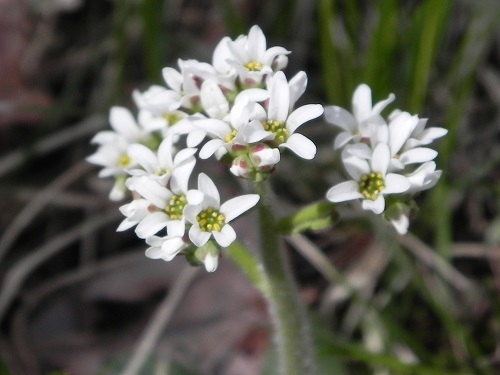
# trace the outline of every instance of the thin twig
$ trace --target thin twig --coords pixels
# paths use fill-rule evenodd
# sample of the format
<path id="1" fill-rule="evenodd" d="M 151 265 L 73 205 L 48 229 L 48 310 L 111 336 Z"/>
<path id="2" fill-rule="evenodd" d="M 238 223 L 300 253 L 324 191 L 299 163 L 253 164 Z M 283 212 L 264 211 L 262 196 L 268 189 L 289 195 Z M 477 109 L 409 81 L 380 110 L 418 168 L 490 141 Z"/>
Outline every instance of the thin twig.
<path id="1" fill-rule="evenodd" d="M 114 209 L 108 213 L 95 215 L 85 222 L 62 233 L 55 237 L 50 241 L 39 248 L 35 249 L 10 268 L 5 277 L 2 283 L 2 288 L 0 291 L 0 323 L 6 311 L 15 296 L 21 287 L 24 281 L 31 271 L 59 251 L 78 239 L 118 219 L 121 215 L 118 210 Z"/>
<path id="2" fill-rule="evenodd" d="M 33 218 L 43 209 L 52 198 L 58 195 L 60 191 L 73 182 L 78 179 L 90 170 L 91 170 L 92 166 L 85 162 L 79 162 L 71 168 L 67 170 L 33 197 L 33 198 L 16 216 L 5 230 L 0 240 L 0 262 L 9 248 L 26 227 L 31 223 Z"/>
<path id="3" fill-rule="evenodd" d="M 14 170 L 30 157 L 39 156 L 50 152 L 66 145 L 81 138 L 91 135 L 104 128 L 105 118 L 100 115 L 94 115 L 87 118 L 75 125 L 51 135 L 37 142 L 30 148 L 23 147 L 8 154 L 0 159 L 0 177 L 5 175 Z"/>
<path id="4" fill-rule="evenodd" d="M 138 374 L 147 359 L 159 341 L 175 310 L 180 303 L 187 290 L 197 274 L 199 269 L 186 265 L 184 269 L 167 295 L 158 307 L 148 325 L 144 330 L 131 358 L 126 365 L 124 370 L 120 375 L 134 375 Z"/>
<path id="5" fill-rule="evenodd" d="M 92 265 L 91 267 L 85 267 L 62 274 L 34 288 L 24 295 L 20 306 L 13 315 L 11 326 L 11 333 L 12 341 L 10 345 L 14 350 L 14 354 L 17 358 L 17 363 L 23 364 L 24 372 L 19 369 L 14 373 L 19 374 L 34 374 L 39 372 L 37 360 L 27 333 L 28 318 L 30 317 L 33 309 L 41 305 L 44 299 L 62 289 L 67 288 L 74 284 L 90 279 L 101 273 L 103 273 L 145 260 L 143 252 L 138 249 L 134 249 Z"/>
<path id="6" fill-rule="evenodd" d="M 436 271 L 451 285 L 462 292 L 471 291 L 475 288 L 472 282 L 466 277 L 443 259 L 431 248 L 412 234 L 407 234 L 404 236 L 397 236 L 400 243 L 425 264 Z"/>
<path id="7" fill-rule="evenodd" d="M 330 264 L 330 260 L 318 249 L 316 245 L 302 234 L 294 234 L 287 237 L 287 241 L 303 255 L 330 284 L 336 284 L 342 276 L 340 274 L 337 269 Z"/>

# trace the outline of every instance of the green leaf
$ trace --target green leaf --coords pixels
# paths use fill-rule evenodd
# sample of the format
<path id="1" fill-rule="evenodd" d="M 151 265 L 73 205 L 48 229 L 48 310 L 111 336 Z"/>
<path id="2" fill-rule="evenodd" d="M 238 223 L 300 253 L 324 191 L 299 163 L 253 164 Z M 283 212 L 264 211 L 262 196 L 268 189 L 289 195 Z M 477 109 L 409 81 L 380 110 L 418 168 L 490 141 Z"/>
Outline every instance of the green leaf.
<path id="1" fill-rule="evenodd" d="M 256 259 L 250 251 L 244 246 L 240 242 L 234 241 L 227 249 L 227 253 L 231 258 L 235 262 L 251 281 L 255 287 L 259 289 L 264 295 L 268 295 L 268 283 L 260 265 Z"/>
<path id="2" fill-rule="evenodd" d="M 278 224 L 278 229 L 284 234 L 294 234 L 303 232 L 309 230 L 318 231 L 333 226 L 338 220 L 338 215 L 335 209 L 335 205 L 330 202 L 323 201 L 321 202 L 312 204 L 300 210 L 296 213 L 280 220 Z"/>

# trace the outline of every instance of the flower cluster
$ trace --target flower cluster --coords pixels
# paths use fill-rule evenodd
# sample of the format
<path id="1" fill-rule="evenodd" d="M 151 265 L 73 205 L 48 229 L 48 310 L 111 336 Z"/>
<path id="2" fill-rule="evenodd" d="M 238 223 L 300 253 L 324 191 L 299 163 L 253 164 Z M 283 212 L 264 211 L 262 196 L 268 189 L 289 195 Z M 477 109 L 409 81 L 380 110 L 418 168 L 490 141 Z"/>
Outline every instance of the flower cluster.
<path id="1" fill-rule="evenodd" d="M 134 227 L 136 234 L 150 245 L 146 253 L 147 257 L 169 260 L 180 253 L 189 253 L 204 264 L 208 271 L 216 270 L 220 247 L 228 247 L 237 237 L 229 222 L 258 203 L 259 195 L 251 194 L 235 197 L 221 204 L 218 189 L 206 174 L 199 173 L 197 189 L 189 189 L 189 181 L 198 159 L 206 159 L 212 156 L 229 164 L 229 169 L 235 176 L 256 181 L 266 179 L 274 170 L 284 149 L 289 149 L 300 157 L 312 160 L 317 150 L 313 142 L 297 131 L 301 125 L 324 114 L 321 104 L 309 104 L 294 109 L 296 103 L 307 87 L 307 75 L 301 71 L 289 80 L 282 71 L 287 65 L 289 51 L 282 47 L 267 48 L 265 36 L 259 27 L 253 26 L 248 33 L 233 40 L 227 37 L 223 38 L 215 48 L 211 64 L 194 60 L 178 60 L 178 69 L 167 67 L 162 70 L 165 85 L 154 85 L 144 91 L 133 91 L 133 99 L 138 108 L 137 118 L 126 108 L 112 107 L 109 118 L 112 130 L 99 132 L 91 141 L 99 147 L 87 161 L 103 167 L 98 176 L 115 178 L 115 183 L 110 193 L 110 199 L 117 201 L 132 197 L 131 201 L 120 208 L 125 218 L 117 229 L 121 231 Z"/>
<path id="2" fill-rule="evenodd" d="M 426 128 L 427 120 L 403 111 L 395 110 L 385 120 L 380 113 L 395 99 L 393 93 L 386 99 L 372 106 L 371 89 L 363 83 L 355 91 L 352 101 L 353 114 L 338 106 L 325 106 L 325 117 L 327 121 L 341 129 L 334 142 L 334 149 L 341 149 L 341 159 L 346 170 L 352 179 L 338 184 L 329 189 L 326 195 L 327 199 L 333 202 L 339 202 L 360 199 L 362 208 L 384 216 L 400 234 L 405 234 L 408 229 L 410 212 L 412 205 L 412 197 L 415 193 L 434 187 L 441 175 L 441 171 L 436 169 L 435 159 L 437 155 L 436 151 L 426 146 L 447 133 L 447 129 L 435 127 Z"/>

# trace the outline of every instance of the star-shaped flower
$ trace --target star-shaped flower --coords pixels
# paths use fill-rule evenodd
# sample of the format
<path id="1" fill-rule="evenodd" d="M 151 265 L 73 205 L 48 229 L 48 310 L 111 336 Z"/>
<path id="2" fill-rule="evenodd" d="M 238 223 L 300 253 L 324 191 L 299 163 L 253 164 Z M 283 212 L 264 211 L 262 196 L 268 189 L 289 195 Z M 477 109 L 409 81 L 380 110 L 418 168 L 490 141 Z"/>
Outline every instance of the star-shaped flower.
<path id="1" fill-rule="evenodd" d="M 189 237 L 193 244 L 199 247 L 203 246 L 213 236 L 215 240 L 220 246 L 225 247 L 229 246 L 236 238 L 236 233 L 229 223 L 234 219 L 251 208 L 256 205 L 260 197 L 256 194 L 249 194 L 236 197 L 229 200 L 221 205 L 219 191 L 211 179 L 206 174 L 201 173 L 198 178 L 198 190 L 203 193 L 203 200 L 196 204 L 190 204 L 186 207 L 185 212 L 186 218 L 192 225 L 189 231 Z"/>
<path id="2" fill-rule="evenodd" d="M 372 106 L 372 95 L 370 87 L 364 83 L 358 86 L 353 95 L 352 102 L 352 114 L 343 108 L 338 106 L 325 106 L 325 117 L 326 121 L 342 129 L 341 133 L 338 134 L 334 142 L 334 149 L 341 148 L 352 140 L 358 141 L 364 138 L 368 138 L 372 135 L 372 131 L 371 127 L 381 124 L 385 124 L 385 121 L 380 115 L 383 109 L 394 100 L 395 96 L 391 93 L 386 99 Z"/>
<path id="3" fill-rule="evenodd" d="M 291 99 L 296 100 L 295 95 L 291 95 L 289 84 L 283 72 L 279 71 L 274 74 L 268 81 L 269 99 L 267 105 L 267 111 L 257 119 L 261 122 L 263 128 L 268 134 L 267 140 L 279 148 L 288 148 L 300 157 L 307 159 L 313 159 L 316 153 L 316 145 L 308 138 L 301 134 L 295 133 L 296 130 L 306 122 L 316 118 L 323 114 L 323 106 L 319 104 L 309 104 L 299 107 L 290 113 L 291 107 L 290 103 Z"/>
<path id="4" fill-rule="evenodd" d="M 362 159 L 347 152 L 342 153 L 343 163 L 348 173 L 353 179 L 336 185 L 329 189 L 326 195 L 327 199 L 334 203 L 356 199 L 362 199 L 362 205 L 363 209 L 370 210 L 377 214 L 383 213 L 385 206 L 385 202 L 384 195 L 400 193 L 406 192 L 410 187 L 410 183 L 406 177 L 395 173 L 387 173 L 390 160 L 390 152 L 387 144 L 381 143 L 375 147 L 371 160 Z"/>

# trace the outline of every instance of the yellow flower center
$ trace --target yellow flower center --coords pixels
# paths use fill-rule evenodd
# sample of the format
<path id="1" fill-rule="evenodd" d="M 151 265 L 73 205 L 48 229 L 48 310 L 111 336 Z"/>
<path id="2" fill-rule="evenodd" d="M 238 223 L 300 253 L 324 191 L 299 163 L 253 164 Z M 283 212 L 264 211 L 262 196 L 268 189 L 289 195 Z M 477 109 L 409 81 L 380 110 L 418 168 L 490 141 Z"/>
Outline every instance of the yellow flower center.
<path id="1" fill-rule="evenodd" d="M 220 231 L 225 224 L 225 216 L 215 209 L 211 208 L 207 208 L 199 213 L 196 218 L 199 224 L 201 230 L 204 232 Z"/>
<path id="2" fill-rule="evenodd" d="M 359 192 L 367 199 L 371 200 L 375 200 L 379 197 L 381 193 L 385 188 L 385 181 L 382 173 L 378 172 L 373 172 L 361 176 L 359 183 Z"/>
<path id="3" fill-rule="evenodd" d="M 244 66 L 246 67 L 248 71 L 261 71 L 263 67 L 263 64 L 259 62 L 255 61 L 250 61 Z"/>
<path id="4" fill-rule="evenodd" d="M 236 131 L 238 130 L 232 130 L 232 132 L 227 135 L 226 134 L 225 141 L 227 143 L 233 144 L 233 140 L 236 136 L 238 132 Z"/>
<path id="5" fill-rule="evenodd" d="M 289 134 L 289 131 L 287 130 L 284 122 L 275 121 L 271 120 L 266 120 L 268 121 L 262 121 L 262 124 L 265 130 L 270 132 L 274 134 L 276 138 L 273 140 L 279 144 L 285 143 L 288 138 Z"/>
<path id="6" fill-rule="evenodd" d="M 159 169 L 154 172 L 155 177 L 156 176 L 163 176 L 167 174 L 171 174 L 171 169 Z"/>
<path id="7" fill-rule="evenodd" d="M 173 195 L 170 199 L 168 205 L 165 209 L 165 212 L 169 215 L 170 219 L 174 220 L 178 220 L 182 219 L 183 215 L 183 210 L 187 203 L 187 198 L 183 195 Z"/>
<path id="8" fill-rule="evenodd" d="M 120 168 L 124 168 L 131 164 L 132 160 L 127 154 L 125 154 L 121 156 L 118 161 L 118 165 Z"/>
<path id="9" fill-rule="evenodd" d="M 182 119 L 182 117 L 179 113 L 173 112 L 163 115 L 163 117 L 167 122 L 169 126 L 175 125 L 178 122 Z"/>

